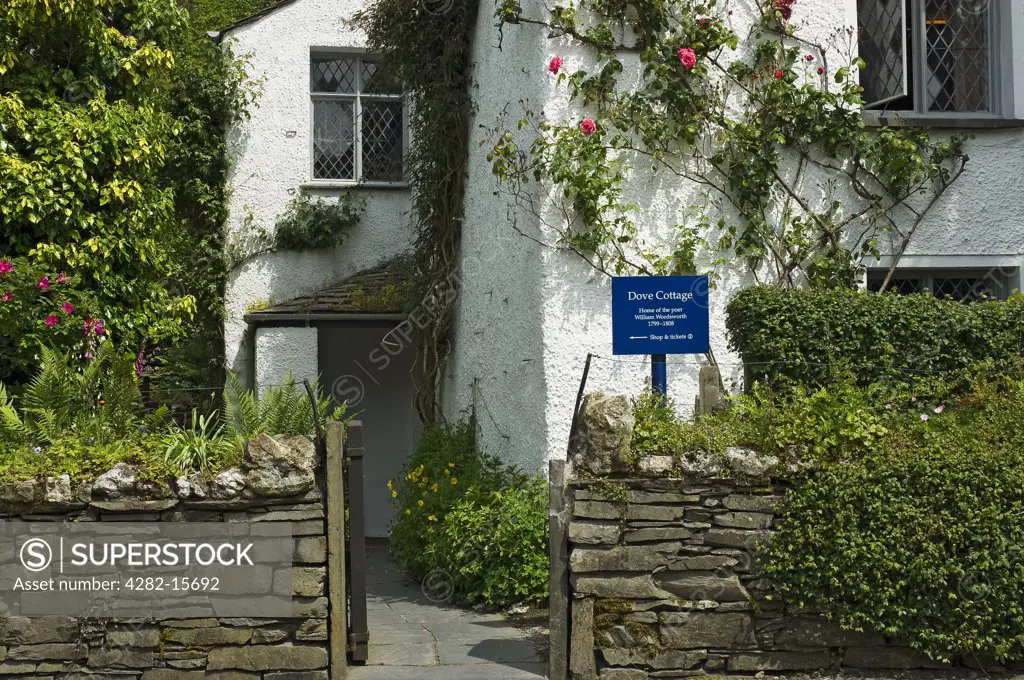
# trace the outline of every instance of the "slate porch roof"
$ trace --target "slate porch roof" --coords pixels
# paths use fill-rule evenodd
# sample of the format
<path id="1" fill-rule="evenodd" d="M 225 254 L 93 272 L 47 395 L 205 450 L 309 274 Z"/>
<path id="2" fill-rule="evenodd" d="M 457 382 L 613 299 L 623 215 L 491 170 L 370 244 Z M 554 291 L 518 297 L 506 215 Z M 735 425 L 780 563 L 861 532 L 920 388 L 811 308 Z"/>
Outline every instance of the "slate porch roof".
<path id="1" fill-rule="evenodd" d="M 377 315 L 402 315 L 407 312 L 414 274 L 414 269 L 408 258 L 396 258 L 362 271 L 309 295 L 300 296 L 245 315 L 245 321 L 271 320 L 286 317 L 306 316 L 365 315 L 369 317 Z"/>

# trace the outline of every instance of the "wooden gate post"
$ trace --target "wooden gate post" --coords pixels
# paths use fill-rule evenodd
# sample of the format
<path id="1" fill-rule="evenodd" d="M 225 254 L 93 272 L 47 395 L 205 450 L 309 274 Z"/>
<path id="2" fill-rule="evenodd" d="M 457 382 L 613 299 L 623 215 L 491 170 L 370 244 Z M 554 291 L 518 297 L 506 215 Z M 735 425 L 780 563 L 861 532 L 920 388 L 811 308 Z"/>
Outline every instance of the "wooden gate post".
<path id="1" fill-rule="evenodd" d="M 366 583 L 365 506 L 364 487 L 364 453 L 361 420 L 348 423 L 345 452 L 349 485 L 349 523 L 350 601 L 349 635 L 348 644 L 353 662 L 366 662 L 368 658 L 368 642 L 369 636 L 367 616 Z"/>
<path id="2" fill-rule="evenodd" d="M 550 635 L 549 680 L 567 680 L 568 670 L 569 626 L 569 608 L 568 533 L 565 490 L 565 473 L 566 461 L 553 460 L 549 462 L 549 545 L 550 567 L 549 599 Z"/>
<path id="3" fill-rule="evenodd" d="M 326 454 L 325 465 L 327 514 L 326 518 L 327 550 L 327 579 L 329 611 L 329 645 L 331 678 L 342 678 L 346 675 L 347 627 L 345 568 L 345 504 L 343 475 L 344 465 L 345 426 L 338 422 L 329 422 L 326 426 Z"/>

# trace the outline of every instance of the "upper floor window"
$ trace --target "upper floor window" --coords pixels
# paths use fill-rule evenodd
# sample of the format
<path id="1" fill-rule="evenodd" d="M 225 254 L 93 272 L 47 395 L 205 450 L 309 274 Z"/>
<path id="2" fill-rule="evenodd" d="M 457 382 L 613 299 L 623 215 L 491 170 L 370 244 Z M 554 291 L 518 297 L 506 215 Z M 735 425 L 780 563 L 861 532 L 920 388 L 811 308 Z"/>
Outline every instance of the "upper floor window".
<path id="1" fill-rule="evenodd" d="M 405 114 L 400 85 L 384 78 L 378 71 L 376 62 L 362 55 L 313 53 L 311 57 L 310 88 L 312 103 L 312 179 L 317 180 L 396 183 L 404 181 L 403 158 L 405 134 Z"/>
<path id="2" fill-rule="evenodd" d="M 867 64 L 859 79 L 864 91 L 865 108 L 938 115 L 1001 114 L 1003 110 L 1000 88 L 1001 68 L 1009 68 L 1010 59 L 1001 64 L 999 48 L 1004 41 L 1003 30 L 999 24 L 1000 0 L 858 0 L 858 52 Z"/>
<path id="3" fill-rule="evenodd" d="M 988 300 L 1005 300 L 1016 289 L 1018 281 L 1018 271 L 1014 268 L 970 268 L 966 269 L 897 269 L 886 289 L 902 294 L 927 292 L 939 298 L 949 297 L 960 302 L 972 302 Z M 867 289 L 876 292 L 880 290 L 887 273 L 887 269 L 869 269 L 867 273 Z"/>

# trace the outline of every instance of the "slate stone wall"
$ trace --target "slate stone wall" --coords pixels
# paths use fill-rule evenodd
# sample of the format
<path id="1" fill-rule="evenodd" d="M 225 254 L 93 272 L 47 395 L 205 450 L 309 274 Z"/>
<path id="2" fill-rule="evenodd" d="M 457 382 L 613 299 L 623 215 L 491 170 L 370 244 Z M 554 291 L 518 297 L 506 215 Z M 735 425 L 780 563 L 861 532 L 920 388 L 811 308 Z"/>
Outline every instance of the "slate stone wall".
<path id="1" fill-rule="evenodd" d="M 76 484 L 62 477 L 0 485 L 0 519 L 34 521 L 255 522 L 260 523 L 291 522 L 294 545 L 293 570 L 275 572 L 275 592 L 293 592 L 292 616 L 285 618 L 199 618 L 162 620 L 0 616 L 0 677 L 64 680 L 320 680 L 328 679 L 328 609 L 326 567 L 325 499 L 319 483 L 314 448 L 307 438 L 263 438 L 250 441 L 243 465 L 208 481 L 196 476 L 154 484 L 136 469 L 123 464 L 94 480 Z M 0 571 L 0 588 L 9 593 L 13 577 Z"/>
<path id="2" fill-rule="evenodd" d="M 944 667 L 898 642 L 878 635 L 845 631 L 815 615 L 789 612 L 764 598 L 766 585 L 755 576 L 756 544 L 770 532 L 784 509 L 785 484 L 759 474 L 762 470 L 756 453 L 736 449 L 725 458 L 733 463 L 730 478 L 637 478 L 600 481 L 571 480 L 566 494 L 572 499 L 569 527 L 571 602 L 570 677 L 576 680 L 640 680 L 710 674 L 790 673 L 823 670 L 935 669 Z"/>

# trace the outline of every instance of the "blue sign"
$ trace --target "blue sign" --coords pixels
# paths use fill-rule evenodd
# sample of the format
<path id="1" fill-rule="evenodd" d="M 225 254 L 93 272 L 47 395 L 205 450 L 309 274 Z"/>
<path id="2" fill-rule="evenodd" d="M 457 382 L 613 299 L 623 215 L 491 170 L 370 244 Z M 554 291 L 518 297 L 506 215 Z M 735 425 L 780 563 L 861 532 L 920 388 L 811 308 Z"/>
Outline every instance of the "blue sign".
<path id="1" fill-rule="evenodd" d="M 613 355 L 628 355 L 701 354 L 710 351 L 709 332 L 709 285 L 707 276 L 613 277 L 612 289 Z"/>

